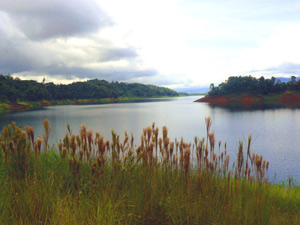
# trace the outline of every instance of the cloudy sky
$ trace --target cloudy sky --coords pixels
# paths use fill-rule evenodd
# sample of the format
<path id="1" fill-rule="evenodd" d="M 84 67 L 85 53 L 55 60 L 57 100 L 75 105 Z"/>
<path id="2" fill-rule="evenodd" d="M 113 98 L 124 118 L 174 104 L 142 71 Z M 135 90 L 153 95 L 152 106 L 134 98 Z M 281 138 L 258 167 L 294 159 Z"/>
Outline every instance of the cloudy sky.
<path id="1" fill-rule="evenodd" d="M 0 73 L 13 75 L 26 79 L 34 79 L 40 81 L 45 77 L 48 82 L 64 83 L 95 78 L 117 81 L 149 83 L 169 87 L 179 90 L 183 87 L 193 89 L 200 87 L 208 87 L 211 82 L 217 84 L 234 75 L 273 76 L 283 76 L 300 75 L 300 0 L 213 0 L 111 0 L 16 0 L 12 1 L 0 0 Z"/>

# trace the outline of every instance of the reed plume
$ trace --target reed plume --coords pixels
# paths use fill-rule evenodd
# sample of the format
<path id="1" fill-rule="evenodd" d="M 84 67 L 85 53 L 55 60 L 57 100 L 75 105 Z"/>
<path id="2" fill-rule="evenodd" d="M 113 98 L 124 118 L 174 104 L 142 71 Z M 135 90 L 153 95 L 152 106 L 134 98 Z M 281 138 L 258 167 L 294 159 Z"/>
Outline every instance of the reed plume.
<path id="1" fill-rule="evenodd" d="M 43 141 L 44 139 L 45 152 L 47 152 L 48 148 L 48 141 L 51 130 L 50 126 L 49 125 L 49 120 L 45 119 L 43 121 L 44 128 Z"/>

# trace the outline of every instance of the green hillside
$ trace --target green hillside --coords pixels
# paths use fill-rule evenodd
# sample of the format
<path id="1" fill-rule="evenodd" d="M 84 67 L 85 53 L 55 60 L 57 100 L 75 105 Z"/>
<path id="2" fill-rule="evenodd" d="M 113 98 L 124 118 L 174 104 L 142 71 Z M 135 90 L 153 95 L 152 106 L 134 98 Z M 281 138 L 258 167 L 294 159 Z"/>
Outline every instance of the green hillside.
<path id="1" fill-rule="evenodd" d="M 300 92 L 300 80 L 296 81 L 296 76 L 291 76 L 290 82 L 281 82 L 280 80 L 272 76 L 271 79 L 264 78 L 262 75 L 259 79 L 251 76 L 231 76 L 224 82 L 215 87 L 213 83 L 210 86 L 210 90 L 208 94 L 210 96 L 216 96 L 237 95 L 246 94 L 254 96 L 261 95 L 272 95 L 282 93 L 289 91 Z"/>
<path id="2" fill-rule="evenodd" d="M 31 101 L 39 101 L 48 100 L 48 101 L 61 100 L 96 99 L 109 98 L 140 97 L 151 97 L 174 96 L 178 96 L 178 93 L 170 89 L 156 86 L 154 85 L 147 85 L 136 83 L 110 82 L 103 80 L 94 79 L 83 82 L 76 82 L 69 84 L 40 83 L 32 80 L 21 80 L 18 78 L 14 78 L 8 75 L 4 75 L 0 74 L 0 102 L 8 102 Z"/>

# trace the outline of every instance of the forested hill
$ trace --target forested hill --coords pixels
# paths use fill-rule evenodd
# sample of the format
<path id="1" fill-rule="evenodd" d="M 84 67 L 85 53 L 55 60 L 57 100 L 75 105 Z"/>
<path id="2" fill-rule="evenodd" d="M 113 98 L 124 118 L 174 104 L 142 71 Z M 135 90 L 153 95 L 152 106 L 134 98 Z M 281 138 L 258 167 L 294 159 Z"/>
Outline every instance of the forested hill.
<path id="1" fill-rule="evenodd" d="M 260 95 L 266 95 L 271 94 L 282 93 L 288 91 L 295 91 L 300 92 L 300 80 L 297 81 L 295 76 L 291 76 L 290 81 L 286 82 L 281 82 L 280 79 L 273 77 L 270 79 L 265 79 L 263 76 L 257 79 L 257 78 L 250 76 L 241 76 L 235 77 L 230 77 L 224 82 L 218 85 L 218 87 L 214 87 L 214 83 L 210 85 L 210 90 L 208 94 L 210 96 L 222 96 L 239 94 Z"/>
<path id="2" fill-rule="evenodd" d="M 63 84 L 45 83 L 41 83 L 31 80 L 21 80 L 17 78 L 14 78 L 8 75 L 0 75 L 0 102 L 32 101 L 53 100 L 60 100 L 95 99 L 107 98 L 130 97 L 149 97 L 172 96 L 178 96 L 178 93 L 170 89 L 151 85 L 138 84 L 138 83 L 109 82 L 102 80 L 95 79 L 84 82 L 76 82 L 67 85 Z"/>

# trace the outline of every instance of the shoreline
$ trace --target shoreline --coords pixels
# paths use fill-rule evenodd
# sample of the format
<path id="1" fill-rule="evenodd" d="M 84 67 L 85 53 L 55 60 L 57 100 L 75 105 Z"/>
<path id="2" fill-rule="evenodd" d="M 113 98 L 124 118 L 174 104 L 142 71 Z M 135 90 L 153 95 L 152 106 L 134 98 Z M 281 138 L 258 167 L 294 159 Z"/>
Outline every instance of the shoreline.
<path id="1" fill-rule="evenodd" d="M 175 97 L 173 96 L 157 96 L 153 97 L 123 97 L 115 99 L 114 98 L 92 99 L 67 100 L 63 100 L 43 101 L 35 102 L 25 101 L 13 103 L 0 103 L 0 114 L 3 114 L 16 112 L 27 111 L 31 110 L 40 109 L 47 106 L 68 105 L 84 105 L 103 104 L 124 103 L 134 101 L 139 101 L 155 99 L 163 99 L 171 97 Z M 174 96 L 177 97 L 183 97 L 181 96 Z"/>
<path id="2" fill-rule="evenodd" d="M 271 95 L 251 95 L 247 94 L 237 95 L 224 96 L 220 95 L 216 96 L 211 96 L 207 95 L 202 98 L 196 100 L 193 102 L 203 102 L 212 104 L 218 106 L 234 106 L 249 107 L 262 105 L 267 104 L 272 104 L 276 106 L 283 107 L 300 107 L 300 93 L 296 92 L 286 92 L 284 93 L 277 94 Z"/>

